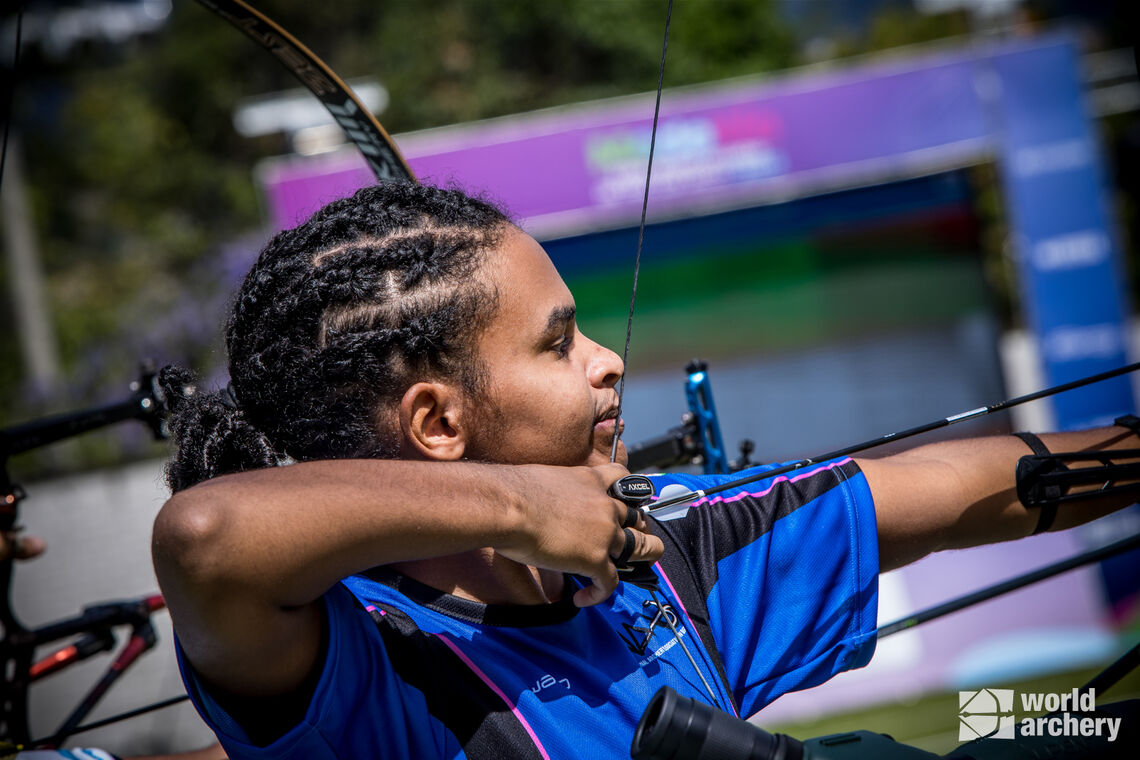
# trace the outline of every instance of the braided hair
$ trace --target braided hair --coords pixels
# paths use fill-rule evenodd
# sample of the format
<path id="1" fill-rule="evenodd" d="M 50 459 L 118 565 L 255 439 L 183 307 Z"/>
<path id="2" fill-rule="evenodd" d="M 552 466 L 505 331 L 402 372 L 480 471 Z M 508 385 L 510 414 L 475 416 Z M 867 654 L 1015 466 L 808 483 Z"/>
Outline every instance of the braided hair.
<path id="1" fill-rule="evenodd" d="M 265 246 L 236 296 L 226 330 L 230 385 L 224 392 L 195 393 L 190 372 L 166 366 L 158 378 L 170 406 L 175 453 L 166 470 L 167 483 L 175 492 L 220 474 L 272 466 L 284 461 L 341 458 L 396 458 L 399 448 L 399 428 L 394 405 L 413 382 L 427 377 L 458 382 L 466 393 L 478 396 L 486 381 L 475 351 L 475 338 L 494 312 L 498 298 L 493 286 L 478 274 L 487 253 L 499 243 L 511 222 L 498 208 L 458 191 L 406 183 L 386 183 L 362 189 L 352 197 L 331 202 L 297 228 L 280 232 Z"/>

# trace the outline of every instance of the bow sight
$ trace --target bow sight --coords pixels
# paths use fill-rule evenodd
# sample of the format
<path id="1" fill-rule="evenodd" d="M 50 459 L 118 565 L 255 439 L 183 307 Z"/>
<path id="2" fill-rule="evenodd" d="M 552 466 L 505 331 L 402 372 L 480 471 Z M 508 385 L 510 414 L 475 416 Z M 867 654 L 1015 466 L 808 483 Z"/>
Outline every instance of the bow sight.
<path id="1" fill-rule="evenodd" d="M 628 449 L 628 469 L 634 472 L 665 469 L 683 465 L 700 465 L 705 474 L 732 473 L 754 465 L 750 458 L 755 446 L 751 440 L 745 439 L 739 443 L 739 458 L 728 461 L 712 391 L 707 362 L 694 358 L 685 368 L 686 378 L 684 390 L 689 410 L 682 416 L 680 425 L 672 428 L 664 434 L 632 445 Z"/>

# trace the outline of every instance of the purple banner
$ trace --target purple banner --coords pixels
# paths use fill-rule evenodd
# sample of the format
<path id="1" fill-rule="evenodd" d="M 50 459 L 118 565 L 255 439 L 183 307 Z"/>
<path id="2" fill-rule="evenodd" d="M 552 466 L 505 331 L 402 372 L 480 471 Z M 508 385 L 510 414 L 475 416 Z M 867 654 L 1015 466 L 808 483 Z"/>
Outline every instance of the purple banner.
<path id="1" fill-rule="evenodd" d="M 985 122 L 974 90 L 972 62 L 964 52 L 869 65 L 832 73 L 799 73 L 779 78 L 666 93 L 658 132 L 650 206 L 654 218 L 682 216 L 890 179 L 968 162 L 987 148 Z M 649 95 L 582 105 L 399 136 L 397 142 L 422 181 L 458 185 L 484 192 L 503 203 L 535 236 L 546 238 L 635 223 L 639 216 L 645 177 L 653 101 Z M 327 156 L 273 161 L 261 169 L 272 222 L 279 227 L 292 225 L 326 201 L 373 181 L 362 160 L 347 152 Z"/>

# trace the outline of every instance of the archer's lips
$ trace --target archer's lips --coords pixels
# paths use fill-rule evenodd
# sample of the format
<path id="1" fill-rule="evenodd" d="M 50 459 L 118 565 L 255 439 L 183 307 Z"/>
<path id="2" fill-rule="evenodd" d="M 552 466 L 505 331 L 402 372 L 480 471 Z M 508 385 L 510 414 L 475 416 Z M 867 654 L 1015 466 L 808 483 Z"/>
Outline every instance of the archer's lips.
<path id="1" fill-rule="evenodd" d="M 624 431 L 624 421 L 616 417 L 611 417 L 600 420 L 594 424 L 594 430 L 611 434 L 615 429 L 619 431 Z"/>

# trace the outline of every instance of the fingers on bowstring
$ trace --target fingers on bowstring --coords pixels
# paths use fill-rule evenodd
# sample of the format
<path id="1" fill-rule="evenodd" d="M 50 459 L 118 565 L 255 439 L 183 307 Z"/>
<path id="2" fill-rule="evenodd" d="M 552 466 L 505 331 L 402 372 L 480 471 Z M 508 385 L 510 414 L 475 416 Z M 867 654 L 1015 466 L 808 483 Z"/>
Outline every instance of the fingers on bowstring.
<path id="1" fill-rule="evenodd" d="M 643 541 L 641 546 L 635 554 L 635 559 L 647 561 L 655 561 L 661 558 L 665 551 L 664 543 L 660 537 L 649 533 L 642 533 Z"/>
<path id="2" fill-rule="evenodd" d="M 610 548 L 610 556 L 613 563 L 616 567 L 625 567 L 632 561 L 655 561 L 661 557 L 664 552 L 664 545 L 660 537 L 634 528 L 623 528 L 620 533 L 615 535 L 615 539 Z"/>
<path id="3" fill-rule="evenodd" d="M 646 513 L 642 510 L 628 505 L 625 516 L 621 524 L 623 535 L 621 547 L 611 552 L 611 556 L 615 557 L 615 562 L 619 567 L 626 563 L 616 560 L 624 554 L 626 561 L 630 558 L 641 560 L 649 559 L 654 560 L 658 559 L 664 551 L 664 545 L 660 538 L 652 533 Z M 634 541 L 635 545 L 630 548 L 629 541 Z"/>

